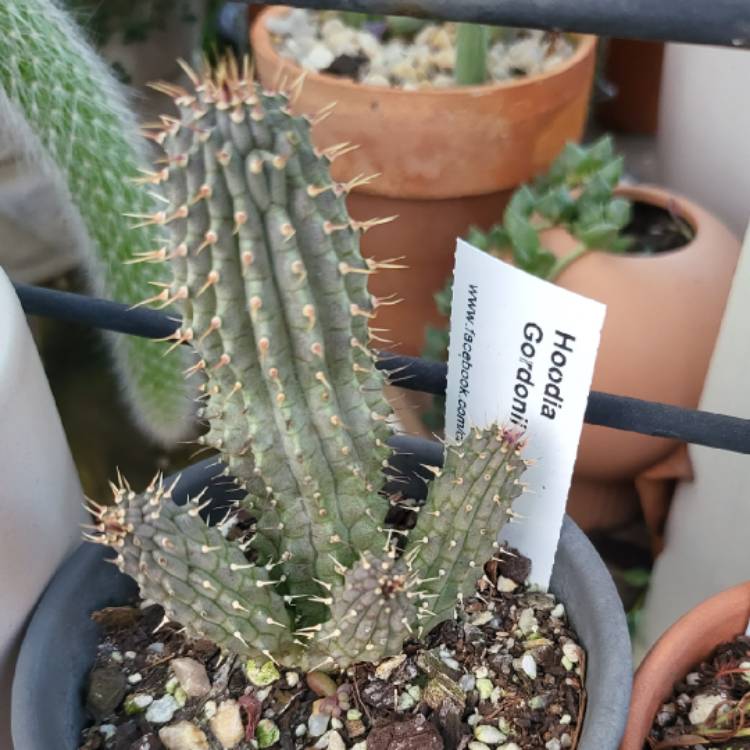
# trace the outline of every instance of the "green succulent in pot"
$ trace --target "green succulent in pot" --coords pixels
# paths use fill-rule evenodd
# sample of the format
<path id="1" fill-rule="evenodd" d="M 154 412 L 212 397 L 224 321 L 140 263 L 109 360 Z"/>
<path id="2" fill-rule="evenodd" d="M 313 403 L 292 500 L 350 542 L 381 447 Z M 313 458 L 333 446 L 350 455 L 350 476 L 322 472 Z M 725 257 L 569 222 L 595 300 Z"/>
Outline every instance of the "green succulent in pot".
<path id="1" fill-rule="evenodd" d="M 173 278 L 158 294 L 160 301 L 178 304 L 183 320 L 172 345 L 190 344 L 195 360 L 187 373 L 202 376 L 203 417 L 209 428 L 200 441 L 217 450 L 246 497 L 236 509 L 256 520 L 247 538 L 231 540 L 225 535 L 233 520 L 211 528 L 200 518 L 201 498 L 179 508 L 159 477 L 140 495 L 123 482 L 114 488 L 114 504 L 91 506 L 98 528 L 90 538 L 116 549 L 116 566 L 137 580 L 144 598 L 157 602 L 194 637 L 207 637 L 227 651 L 311 670 L 337 668 L 398 653 L 405 640 L 452 616 L 463 597 L 471 595 L 496 547 L 498 530 L 512 517 L 511 502 L 523 492 L 523 436 L 499 427 L 472 432 L 460 446 L 447 446 L 443 469 L 433 468 L 435 479 L 410 531 L 389 526 L 385 518 L 393 501 L 380 490 L 390 454 L 391 409 L 383 394 L 385 377 L 374 365 L 369 324 L 383 300 L 370 297 L 366 282 L 383 264 L 361 258 L 359 235 L 379 221 L 352 221 L 345 207 L 346 187 L 332 181 L 328 167 L 345 146 L 318 152 L 309 140 L 312 117 L 292 116 L 286 96 L 267 94 L 230 60 L 215 71 L 193 76 L 194 91 L 166 85 L 182 116 L 166 119 L 152 137 L 165 151 L 163 163 L 149 178 L 164 189 L 169 204 L 146 220 L 169 232 L 169 243 L 139 256 L 140 262 L 169 264 Z"/>

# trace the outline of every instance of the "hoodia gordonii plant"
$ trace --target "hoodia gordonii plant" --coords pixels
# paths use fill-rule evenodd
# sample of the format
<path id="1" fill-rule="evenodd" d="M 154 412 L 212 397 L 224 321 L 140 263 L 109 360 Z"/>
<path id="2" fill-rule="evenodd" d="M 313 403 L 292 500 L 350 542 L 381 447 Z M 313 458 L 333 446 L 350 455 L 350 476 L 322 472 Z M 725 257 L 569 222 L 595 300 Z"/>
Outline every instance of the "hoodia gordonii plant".
<path id="1" fill-rule="evenodd" d="M 346 186 L 332 183 L 328 165 L 347 145 L 317 152 L 310 140 L 311 118 L 291 116 L 286 96 L 265 93 L 231 62 L 194 79 L 194 92 L 165 86 L 181 110 L 181 119 L 168 119 L 154 137 L 165 149 L 165 165 L 152 178 L 166 187 L 171 204 L 152 220 L 173 229 L 174 243 L 147 258 L 170 263 L 174 277 L 167 294 L 181 305 L 183 320 L 173 345 L 189 341 L 197 356 L 191 370 L 206 375 L 204 417 L 211 425 L 202 442 L 219 450 L 232 476 L 247 493 L 238 508 L 256 520 L 250 537 L 230 541 L 225 533 L 232 521 L 209 528 L 200 517 L 201 497 L 180 508 L 170 500 L 171 490 L 158 478 L 140 495 L 121 482 L 110 506 L 93 505 L 99 528 L 92 538 L 115 548 L 117 566 L 138 581 L 143 597 L 163 604 L 167 617 L 181 623 L 189 636 L 209 638 L 223 649 L 305 669 L 333 669 L 398 653 L 404 640 L 452 617 L 463 596 L 470 596 L 496 546 L 496 534 L 512 514 L 511 503 L 523 491 L 520 435 L 500 429 L 472 433 L 460 446 L 447 446 L 443 470 L 436 468 L 427 498 L 409 532 L 385 526 L 391 500 L 381 492 L 382 472 L 389 462 L 390 408 L 383 395 L 384 376 L 374 367 L 368 324 L 380 302 L 367 294 L 367 278 L 380 267 L 359 254 L 359 234 L 373 224 L 351 221 L 345 206 Z"/>

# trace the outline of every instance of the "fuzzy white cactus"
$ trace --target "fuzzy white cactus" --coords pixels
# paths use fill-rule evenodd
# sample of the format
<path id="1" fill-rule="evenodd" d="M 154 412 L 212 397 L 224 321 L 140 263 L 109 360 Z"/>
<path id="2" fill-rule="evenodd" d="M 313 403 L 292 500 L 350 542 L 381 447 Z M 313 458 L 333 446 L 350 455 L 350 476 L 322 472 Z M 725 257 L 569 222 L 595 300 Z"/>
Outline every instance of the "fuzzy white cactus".
<path id="1" fill-rule="evenodd" d="M 138 221 L 135 217 L 153 214 L 158 198 L 147 183 L 134 182 L 148 158 L 125 93 L 105 63 L 91 47 L 68 14 L 52 0 L 3 0 L 0 4 L 0 125 L 2 136 L 22 158 L 44 174 L 56 188 L 66 207 L 65 219 L 72 229 L 89 271 L 93 292 L 111 299 L 134 304 L 148 298 L 163 306 L 167 295 L 154 285 L 160 283 L 163 272 L 161 265 L 125 263 L 135 255 L 157 248 L 162 240 L 159 224 Z M 182 373 L 183 359 L 180 351 L 165 356 L 155 343 L 134 337 L 111 338 L 115 364 L 135 418 L 142 428 L 161 443 L 169 444 L 191 432 L 191 403 Z"/>

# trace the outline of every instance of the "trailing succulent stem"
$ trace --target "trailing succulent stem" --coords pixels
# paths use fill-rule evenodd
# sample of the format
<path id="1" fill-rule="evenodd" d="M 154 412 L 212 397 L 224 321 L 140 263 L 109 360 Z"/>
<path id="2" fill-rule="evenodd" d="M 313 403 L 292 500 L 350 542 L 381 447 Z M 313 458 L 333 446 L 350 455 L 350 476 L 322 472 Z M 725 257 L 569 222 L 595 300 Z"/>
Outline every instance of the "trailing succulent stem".
<path id="1" fill-rule="evenodd" d="M 522 487 L 519 437 L 502 431 L 472 434 L 461 447 L 450 447 L 411 533 L 385 527 L 391 500 L 382 493 L 383 468 L 388 466 L 391 410 L 383 395 L 384 377 L 374 366 L 368 324 L 380 303 L 367 292 L 367 278 L 383 264 L 361 258 L 358 235 L 378 221 L 360 223 L 349 219 L 345 203 L 347 187 L 331 181 L 329 163 L 349 147 L 344 144 L 319 153 L 309 140 L 312 118 L 292 116 L 286 96 L 266 93 L 230 60 L 214 72 L 192 77 L 195 91 L 164 85 L 181 113 L 180 119 L 166 118 L 154 138 L 164 148 L 166 165 L 151 178 L 166 189 L 170 202 L 158 222 L 171 228 L 171 245 L 148 258 L 170 265 L 174 279 L 164 287 L 167 299 L 180 305 L 183 318 L 173 346 L 190 343 L 195 357 L 189 372 L 202 374 L 203 416 L 209 427 L 201 442 L 220 451 L 228 471 L 247 494 L 237 511 L 255 520 L 250 536 L 232 541 L 200 518 L 200 497 L 186 509 L 177 508 L 158 479 L 141 495 L 120 484 L 112 507 L 91 506 L 99 525 L 94 539 L 115 547 L 118 567 L 138 580 L 144 595 L 159 602 L 193 635 L 210 637 L 225 649 L 310 669 L 342 667 L 360 660 L 374 661 L 399 651 L 404 639 L 450 616 L 462 596 L 471 592 Z"/>
<path id="2" fill-rule="evenodd" d="M 152 264 L 126 265 L 131 253 L 153 249 L 161 244 L 161 229 L 154 223 L 132 228 L 133 220 L 126 214 L 152 214 L 155 201 L 147 186 L 134 183 L 147 153 L 135 136 L 136 127 L 124 96 L 107 67 L 85 41 L 70 18 L 51 0 L 8 0 L 0 4 L 0 111 L 4 124 L 2 139 L 13 146 L 14 152 L 48 175 L 64 202 L 68 220 L 85 255 L 97 294 L 128 303 L 138 303 L 154 294 L 153 283 L 163 279 L 163 269 Z M 168 444 L 190 432 L 191 410 L 181 373 L 182 360 L 178 353 L 160 357 L 155 343 L 136 337 L 119 337 L 114 352 L 135 416 L 149 434 Z"/>

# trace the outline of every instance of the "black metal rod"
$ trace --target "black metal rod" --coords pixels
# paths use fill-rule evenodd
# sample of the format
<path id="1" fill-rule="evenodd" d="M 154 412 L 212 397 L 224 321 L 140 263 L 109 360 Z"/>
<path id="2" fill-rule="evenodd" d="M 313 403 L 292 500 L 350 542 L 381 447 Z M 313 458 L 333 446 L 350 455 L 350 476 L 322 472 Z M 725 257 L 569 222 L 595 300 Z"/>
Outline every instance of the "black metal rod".
<path id="1" fill-rule="evenodd" d="M 50 318 L 100 329 L 155 339 L 166 338 L 178 328 L 180 320 L 146 307 L 133 308 L 125 304 L 42 287 L 19 283 L 13 283 L 25 314 Z"/>
<path id="2" fill-rule="evenodd" d="M 736 47 L 750 47 L 750 3 L 746 0 L 606 0 L 276 0 L 281 4 L 311 8 L 379 13 L 508 26 L 556 30 L 596 34 L 601 36 L 659 40 Z"/>
<path id="3" fill-rule="evenodd" d="M 590 424 L 659 437 L 670 438 L 689 443 L 746 454 L 750 453 L 750 420 L 599 392 L 591 390 L 584 419 Z M 25 314 L 43 316 L 96 328 L 149 338 L 166 338 L 178 328 L 179 320 L 157 311 L 144 308 L 133 309 L 124 304 L 25 284 L 14 284 Z M 393 373 L 392 380 L 399 387 L 443 396 L 446 389 L 447 367 L 444 363 L 432 362 L 413 357 L 383 352 L 377 365 L 380 369 Z"/>

